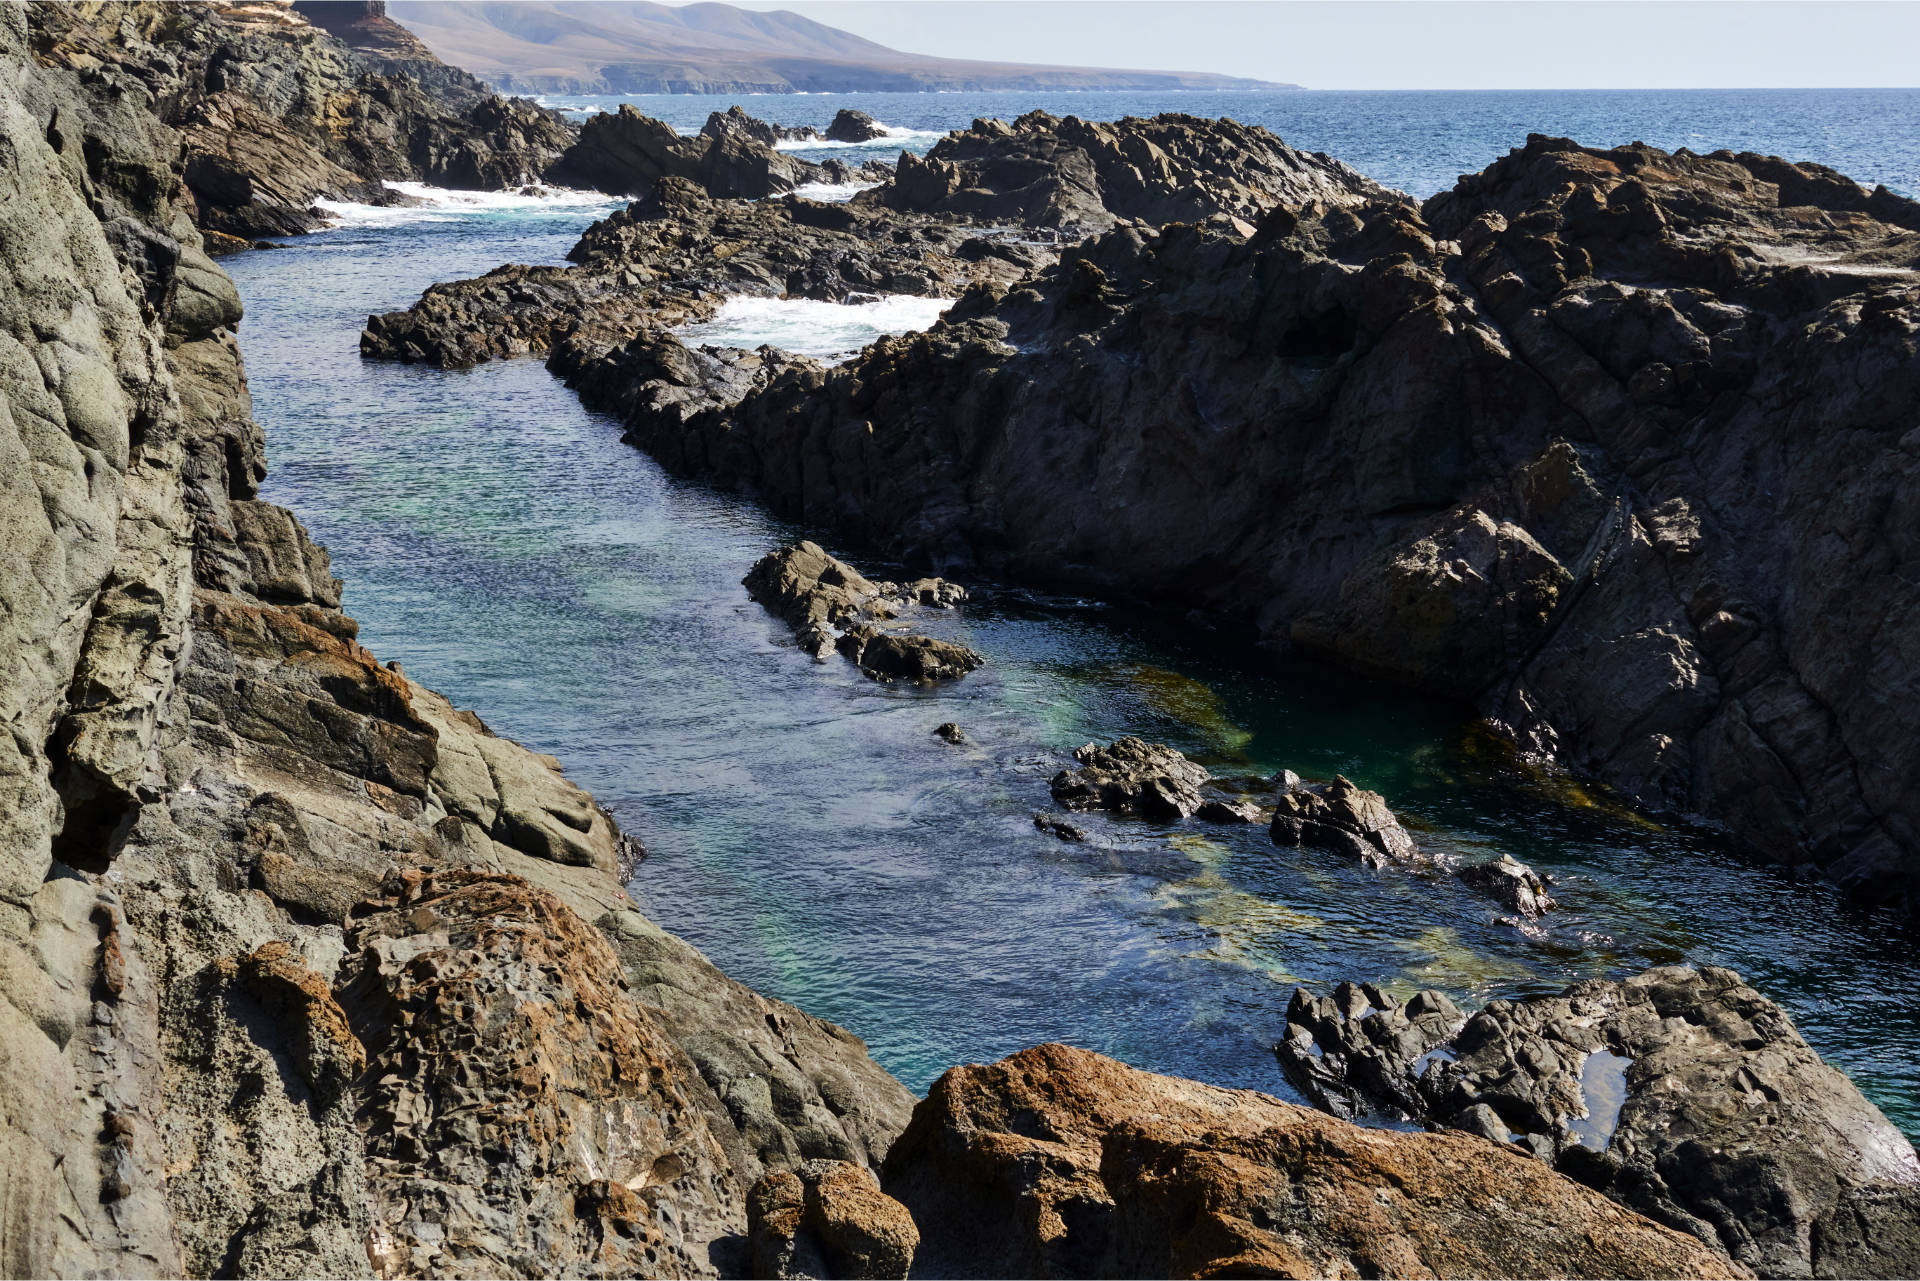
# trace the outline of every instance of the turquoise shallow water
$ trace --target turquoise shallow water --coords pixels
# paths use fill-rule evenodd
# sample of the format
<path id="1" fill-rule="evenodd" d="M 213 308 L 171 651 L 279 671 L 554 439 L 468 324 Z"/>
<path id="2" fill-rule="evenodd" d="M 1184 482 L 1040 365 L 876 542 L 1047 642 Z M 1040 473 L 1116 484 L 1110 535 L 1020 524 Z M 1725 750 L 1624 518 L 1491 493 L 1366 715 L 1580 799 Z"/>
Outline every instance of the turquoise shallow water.
<path id="1" fill-rule="evenodd" d="M 483 714 L 497 730 L 559 756 L 652 850 L 632 887 L 650 912 L 744 981 L 857 1030 L 882 1062 L 919 1090 L 943 1068 L 1058 1038 L 1158 1070 L 1290 1095 L 1270 1052 L 1292 984 L 1358 979 L 1442 989 L 1473 1003 L 1676 960 L 1732 965 L 1789 1008 L 1804 1033 L 1911 1133 L 1920 1133 L 1920 964 L 1899 924 L 1721 849 L 1708 835 L 1660 829 L 1579 790 L 1518 779 L 1456 713 L 1317 671 L 1279 672 L 1167 620 L 984 585 L 979 602 L 934 624 L 983 651 L 989 667 L 937 692 L 878 687 L 837 662 L 816 666 L 738 587 L 749 563 L 795 531 L 738 497 L 671 480 L 530 360 L 454 373 L 360 362 L 355 341 L 367 312 L 404 305 L 430 282 L 471 275 L 504 261 L 559 261 L 593 210 L 511 210 L 327 233 L 227 262 L 249 306 L 241 337 L 273 467 L 266 494 L 294 508 L 332 551 L 368 646 Z M 1518 932 L 1450 878 L 1367 873 L 1320 852 L 1275 849 L 1262 832 L 1094 822 L 1098 844 L 1067 846 L 1031 828 L 1053 768 L 1079 742 L 1133 732 L 1177 744 L 1226 772 L 1290 768 L 1312 776 L 1340 771 L 1386 794 L 1430 846 L 1465 859 L 1507 850 L 1557 875 L 1563 908 L 1537 936 Z M 947 719 L 964 725 L 976 746 L 957 750 L 930 736 Z"/>

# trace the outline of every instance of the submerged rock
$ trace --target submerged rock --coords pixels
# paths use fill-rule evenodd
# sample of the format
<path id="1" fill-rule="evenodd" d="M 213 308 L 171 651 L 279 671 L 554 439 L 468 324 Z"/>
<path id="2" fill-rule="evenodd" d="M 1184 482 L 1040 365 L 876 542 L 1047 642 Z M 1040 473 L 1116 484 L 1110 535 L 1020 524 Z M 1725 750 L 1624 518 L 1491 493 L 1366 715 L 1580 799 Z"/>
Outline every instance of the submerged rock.
<path id="1" fill-rule="evenodd" d="M 1373 990 L 1342 985 L 1329 1000 L 1296 990 L 1278 1055 L 1290 1078 L 1317 1104 L 1341 1116 L 1382 1106 L 1435 1127 L 1461 1128 L 1529 1152 L 1634 1209 L 1694 1236 L 1763 1276 L 1899 1277 L 1920 1268 L 1920 1162 L 1906 1138 L 1838 1071 L 1821 1062 L 1782 1010 L 1725 969 L 1667 967 L 1622 981 L 1596 980 L 1575 985 L 1560 996 L 1491 1004 L 1464 1021 L 1443 996 L 1425 993 L 1402 1008 Z"/>
<path id="2" fill-rule="evenodd" d="M 948 721 L 936 727 L 932 734 L 944 741 L 954 745 L 968 745 L 972 740 L 958 724 Z"/>
<path id="3" fill-rule="evenodd" d="M 1175 749 L 1127 735 L 1104 747 L 1089 742 L 1073 752 L 1080 769 L 1059 771 L 1049 783 L 1054 800 L 1072 810 L 1103 809 L 1160 822 L 1174 822 L 1194 814 L 1205 802 L 1198 788 L 1209 779 L 1208 772 Z"/>
<path id="4" fill-rule="evenodd" d="M 1503 853 L 1497 860 L 1461 868 L 1457 874 L 1464 883 L 1496 900 L 1527 920 L 1536 920 L 1557 905 L 1549 892 L 1546 880 L 1531 867 Z"/>
<path id="5" fill-rule="evenodd" d="M 1270 833 L 1276 844 L 1317 846 L 1346 855 L 1372 868 L 1421 862 L 1419 848 L 1379 794 L 1359 788 L 1341 775 L 1329 783 L 1296 785 L 1279 794 Z"/>
<path id="6" fill-rule="evenodd" d="M 1085 829 L 1059 816 L 1042 812 L 1034 814 L 1033 823 L 1036 829 L 1064 841 L 1075 843 L 1085 842 L 1089 836 Z"/>
<path id="7" fill-rule="evenodd" d="M 1364 1130 L 1252 1091 L 1219 1089 L 1136 1070 L 1087 1051 L 1045 1044 L 991 1065 L 953 1068 L 936 1081 L 884 1164 L 883 1185 L 920 1225 L 916 1275 L 1028 1277 L 1141 1276 L 1715 1277 L 1739 1274 L 1718 1251 L 1624 1209 L 1522 1154 L 1464 1136 Z"/>
<path id="8" fill-rule="evenodd" d="M 956 679 L 982 665 L 984 658 L 963 645 L 914 634 L 884 630 L 879 626 L 926 597 L 951 601 L 964 599 L 964 589 L 934 578 L 913 584 L 911 598 L 893 583 L 875 583 L 809 541 L 768 552 L 742 580 L 751 595 L 791 626 L 801 647 L 822 661 L 836 649 L 872 678 L 884 681 L 903 679 L 926 682 Z"/>

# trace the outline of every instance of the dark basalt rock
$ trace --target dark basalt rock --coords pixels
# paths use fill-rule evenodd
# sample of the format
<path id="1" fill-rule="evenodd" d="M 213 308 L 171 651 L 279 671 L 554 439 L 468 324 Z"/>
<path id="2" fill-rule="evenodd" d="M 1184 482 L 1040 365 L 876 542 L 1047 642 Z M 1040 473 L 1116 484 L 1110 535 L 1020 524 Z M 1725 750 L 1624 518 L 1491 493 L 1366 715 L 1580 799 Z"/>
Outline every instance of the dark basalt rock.
<path id="1" fill-rule="evenodd" d="M 715 139 L 729 135 L 739 136 L 766 147 L 772 147 L 782 141 L 819 139 L 820 133 L 811 127 L 786 127 L 752 117 L 736 104 L 731 106 L 725 112 L 713 111 L 700 131 L 702 136 Z"/>
<path id="2" fill-rule="evenodd" d="M 1906 1138 L 1837 1071 L 1821 1062 L 1781 1010 L 1725 969 L 1668 967 L 1621 981 L 1596 980 L 1576 985 L 1560 996 L 1496 1002 L 1466 1019 L 1438 994 L 1422 994 L 1402 1007 L 1374 988 L 1342 984 L 1329 999 L 1296 990 L 1277 1054 L 1290 1079 L 1316 1104 L 1342 1117 L 1380 1110 L 1518 1146 L 1633 1209 L 1694 1236 L 1763 1276 L 1908 1276 L 1920 1262 L 1920 1162 Z"/>
<path id="3" fill-rule="evenodd" d="M 1357 787 L 1341 775 L 1328 784 L 1300 784 L 1280 793 L 1269 833 L 1276 844 L 1313 846 L 1338 852 L 1375 869 L 1389 865 L 1411 865 L 1423 861 L 1419 848 L 1380 795 Z"/>
<path id="4" fill-rule="evenodd" d="M 679 178 L 693 183 L 712 197 L 759 199 L 792 191 L 800 183 L 813 180 L 817 166 L 772 148 L 779 136 L 773 127 L 738 112 L 714 113 L 698 136 L 684 138 L 670 125 L 641 114 L 624 102 L 617 111 L 591 117 L 581 128 L 578 138 L 548 171 L 554 182 L 621 195 L 646 196 L 665 178 Z"/>
<path id="5" fill-rule="evenodd" d="M 825 132 L 826 140 L 855 144 L 887 136 L 887 131 L 879 125 L 871 115 L 859 110 L 843 108 L 839 110 Z"/>
<path id="6" fill-rule="evenodd" d="M 1178 114 L 1096 123 L 1034 111 L 1013 121 L 983 120 L 938 142 L 924 158 L 903 152 L 892 184 L 863 197 L 902 211 L 936 212 L 985 221 L 1011 221 L 1076 239 L 1126 223 L 1198 222 L 1219 214 L 1253 222 L 1275 205 L 1348 205 L 1388 195 L 1387 190 L 1328 156 L 1298 152 L 1262 128 Z"/>
<path id="7" fill-rule="evenodd" d="M 1223 223 L 1107 232 L 1019 287 L 971 291 L 929 332 L 876 345 L 847 367 L 769 383 L 732 408 L 635 436 L 671 467 L 751 486 L 772 508 L 911 558 L 966 564 L 1055 589 L 1145 597 L 1251 630 L 1269 643 L 1474 706 L 1527 750 L 1609 783 L 1640 804 L 1703 816 L 1774 859 L 1818 865 L 1843 886 L 1881 902 L 1920 905 L 1920 794 L 1906 784 L 1920 723 L 1897 710 L 1920 702 L 1920 653 L 1881 621 L 1920 607 L 1912 550 L 1881 517 L 1920 489 L 1905 439 L 1920 397 L 1920 206 L 1820 169 L 1748 155 L 1593 149 L 1540 137 L 1419 209 L 1397 199 L 1274 209 L 1251 238 Z M 911 208 L 946 206 L 905 196 L 916 179 L 904 168 L 887 199 Z"/>
<path id="8" fill-rule="evenodd" d="M 972 740 L 958 724 L 951 722 L 945 722 L 935 728 L 933 734 L 947 743 L 958 746 L 970 744 Z"/>
<path id="9" fill-rule="evenodd" d="M 1073 752 L 1080 769 L 1059 771 L 1049 783 L 1054 800 L 1072 810 L 1102 809 L 1159 822 L 1174 822 L 1195 814 L 1206 801 L 1198 789 L 1210 778 L 1206 769 L 1192 762 L 1175 749 L 1127 735 L 1104 747 L 1089 742 Z"/>
<path id="10" fill-rule="evenodd" d="M 1034 815 L 1033 822 L 1036 829 L 1064 841 L 1072 843 L 1083 843 L 1089 838 L 1085 829 L 1059 816 L 1042 812 Z"/>
<path id="11" fill-rule="evenodd" d="M 730 293 L 843 302 L 851 297 L 890 294 L 955 297 L 976 282 L 1009 281 L 1052 259 L 1050 251 L 983 239 L 979 231 L 931 218 L 909 218 L 796 198 L 756 202 L 714 200 L 686 178 L 666 178 L 646 198 L 592 226 L 570 253 L 573 268 L 505 266 L 474 280 L 434 285 L 408 310 L 370 317 L 360 348 L 366 357 L 462 367 L 493 358 L 551 351 L 549 367 L 578 387 L 585 401 L 626 418 L 642 444 L 671 441 L 688 409 L 653 415 L 652 406 L 709 402 L 682 392 L 711 380 L 711 371 L 696 372 L 667 328 L 708 317 Z M 729 407 L 738 396 L 718 396 L 708 407 Z M 812 368 L 796 356 L 780 359 Z"/>

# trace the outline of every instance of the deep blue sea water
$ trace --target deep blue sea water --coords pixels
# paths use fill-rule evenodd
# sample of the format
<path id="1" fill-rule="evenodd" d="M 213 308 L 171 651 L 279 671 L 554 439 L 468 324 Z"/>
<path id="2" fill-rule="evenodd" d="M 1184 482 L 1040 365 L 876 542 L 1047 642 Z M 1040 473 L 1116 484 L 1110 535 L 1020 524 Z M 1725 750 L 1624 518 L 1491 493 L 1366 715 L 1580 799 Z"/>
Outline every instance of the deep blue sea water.
<path id="1" fill-rule="evenodd" d="M 1787 1007 L 1807 1037 L 1912 1133 L 1920 1133 L 1920 964 L 1901 924 L 1725 850 L 1707 834 L 1659 827 L 1577 786 L 1513 778 L 1458 713 L 1316 670 L 1279 671 L 1166 620 L 985 585 L 977 604 L 937 624 L 989 656 L 989 667 L 939 691 L 887 688 L 804 656 L 738 585 L 754 558 L 797 531 L 736 496 L 672 480 L 530 360 L 453 373 L 361 362 L 356 338 L 368 312 L 405 306 L 432 282 L 477 274 L 503 262 L 556 262 L 606 203 L 382 211 L 374 220 L 226 262 L 248 303 L 241 339 L 272 466 L 266 496 L 292 507 L 331 549 L 366 644 L 522 741 L 558 755 L 652 850 L 632 886 L 648 912 L 744 981 L 858 1031 L 885 1065 L 919 1090 L 948 1064 L 990 1060 L 1043 1039 L 1068 1040 L 1159 1071 L 1290 1095 L 1270 1053 L 1292 985 L 1363 979 L 1480 1002 L 1671 961 L 1730 964 Z M 1830 163 L 1863 178 L 1920 190 L 1920 94 L 1310 94 L 1271 95 L 879 95 L 752 98 L 746 108 L 784 123 L 825 123 L 839 105 L 857 105 L 899 128 L 931 130 L 1038 106 L 1092 117 L 1170 109 L 1228 112 L 1349 160 L 1381 180 L 1424 195 L 1540 128 L 1593 140 L 1747 147 Z M 1562 907 L 1537 934 L 1516 930 L 1451 878 L 1365 872 L 1322 852 L 1276 849 L 1261 831 L 1094 822 L 1095 843 L 1067 846 L 1032 829 L 1051 772 L 1075 745 L 1128 732 L 1171 742 L 1225 771 L 1343 772 L 1386 795 L 1431 848 L 1464 860 L 1509 851 L 1558 876 Z M 638 105 L 690 130 L 727 99 L 653 98 Z M 954 749 L 930 734 L 951 719 L 976 742 Z"/>

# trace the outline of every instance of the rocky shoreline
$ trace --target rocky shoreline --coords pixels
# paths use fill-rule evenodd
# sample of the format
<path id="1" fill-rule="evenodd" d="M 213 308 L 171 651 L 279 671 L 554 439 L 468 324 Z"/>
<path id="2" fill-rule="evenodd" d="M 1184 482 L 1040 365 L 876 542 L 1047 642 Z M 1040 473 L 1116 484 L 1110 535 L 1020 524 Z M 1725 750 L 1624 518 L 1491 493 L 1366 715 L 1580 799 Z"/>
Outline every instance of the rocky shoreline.
<path id="1" fill-rule="evenodd" d="M 743 987 L 639 912 L 621 886 L 644 851 L 550 758 L 518 745 L 362 648 L 326 556 L 291 513 L 258 498 L 267 458 L 239 356 L 240 297 L 207 252 L 211 236 L 298 231 L 315 197 L 371 197 L 397 179 L 507 184 L 545 177 L 581 139 L 419 56 L 370 5 L 179 9 L 136 3 L 1 10 L 0 318 L 7 361 L 0 512 L 19 551 L 0 578 L 6 738 L 0 740 L 1 1135 L 7 1156 L 0 1254 L 10 1275 L 642 1276 L 787 1275 L 1910 1275 L 1920 1260 L 1920 1168 L 1907 1141 L 1801 1041 L 1782 1011 L 1723 970 L 1670 970 L 1464 1018 L 1428 1001 L 1376 1041 L 1370 1016 L 1400 1008 L 1348 991 L 1274 1016 L 1328 1101 L 1398 1106 L 1436 1134 L 1369 1129 L 1264 1095 L 1156 1076 L 1062 1045 L 949 1071 L 918 1101 L 847 1031 Z M 1329 307 L 1358 287 L 1447 302 L 1471 352 L 1494 341 L 1420 236 L 1425 211 L 1258 132 L 1177 120 L 1092 127 L 1035 117 L 936 163 L 963 184 L 902 211 L 897 176 L 843 209 L 791 198 L 751 206 L 664 171 L 631 209 L 596 226 L 566 272 L 445 288 L 407 318 L 369 325 L 371 352 L 449 364 L 537 349 L 656 447 L 678 432 L 685 465 L 757 484 L 778 507 L 775 407 L 826 430 L 856 404 L 877 435 L 899 431 L 923 401 L 892 372 L 957 351 L 986 396 L 1022 337 L 1045 344 L 1077 323 L 1086 359 L 1166 275 L 1218 290 L 1218 272 L 1320 270 Z M 1274 837 L 1391 863 L 1418 852 L 1381 797 L 1339 781 L 1224 789 L 1176 753 L 1118 744 L 1089 751 L 1055 795 L 1163 820 L 1270 821 Z M 837 370 L 771 353 L 693 353 L 664 331 L 733 291 L 830 295 L 901 279 L 967 296 L 936 334 L 882 344 Z M 963 597 L 943 579 L 880 585 L 808 543 L 750 573 L 749 586 L 809 641 L 891 679 L 959 676 L 971 651 L 896 626 Z M 931 452 L 888 461 L 893 482 L 935 486 L 844 525 L 877 540 L 901 510 L 930 545 L 979 540 L 961 563 L 1012 565 L 1031 553 L 923 502 L 952 466 Z M 1603 1043 L 1633 1065 L 1603 1160 L 1567 1137 L 1595 1110 L 1566 1075 Z M 1178 179 L 1200 227 L 1135 226 L 1161 206 L 1080 197 L 1115 190 L 1116 156 L 1153 181 Z M 1880 292 L 1819 302 L 1843 348 L 1856 328 L 1897 351 L 1911 336 Z M 1843 224 L 1885 263 L 1906 252 L 1901 206 L 1871 196 Z M 822 517 L 877 456 L 846 448 L 824 474 L 801 449 L 798 474 Z M 1667 502 L 1623 527 L 1688 550 L 1712 522 Z M 721 123 L 702 154 L 764 143 Z M 1316 256 L 1399 245 L 1384 267 Z M 1834 273 L 1807 268 L 1789 283 L 1818 297 Z M 951 206 L 960 191 L 985 192 L 980 220 Z M 970 422 L 986 407 L 963 390 L 950 403 Z M 1328 322 L 1298 342 L 1326 354 Z"/>
<path id="2" fill-rule="evenodd" d="M 667 186 L 585 235 L 577 266 L 541 279 L 559 305 L 528 299 L 513 277 L 439 286 L 411 310 L 371 319 L 364 354 L 458 365 L 503 350 L 550 350 L 549 364 L 669 469 L 747 488 L 778 514 L 824 527 L 918 569 L 969 572 L 1197 611 L 1289 660 L 1307 656 L 1471 706 L 1527 754 L 1603 781 L 1648 810 L 1705 818 L 1765 857 L 1818 870 L 1862 898 L 1915 908 L 1920 832 L 1903 769 L 1915 667 L 1880 619 L 1905 616 L 1912 590 L 1897 518 L 1906 491 L 1920 205 L 1815 167 L 1750 154 L 1599 150 L 1542 137 L 1421 205 L 1373 186 L 1336 163 L 1181 117 L 1093 126 L 1038 116 L 959 132 L 846 206 L 699 204 Z M 676 293 L 854 297 L 892 275 L 894 292 L 967 291 L 931 331 L 882 341 L 837 369 L 776 352 L 690 351 L 671 331 L 689 312 Z M 836 220 L 853 229 L 800 264 L 780 257 L 788 224 Z M 1012 226 L 1049 240 L 1016 257 L 963 234 Z M 929 246 L 905 285 L 887 261 L 887 230 Z M 644 279 L 652 305 L 604 282 Z"/>

